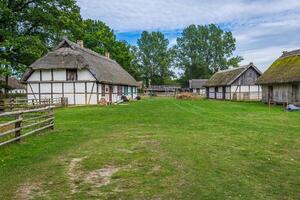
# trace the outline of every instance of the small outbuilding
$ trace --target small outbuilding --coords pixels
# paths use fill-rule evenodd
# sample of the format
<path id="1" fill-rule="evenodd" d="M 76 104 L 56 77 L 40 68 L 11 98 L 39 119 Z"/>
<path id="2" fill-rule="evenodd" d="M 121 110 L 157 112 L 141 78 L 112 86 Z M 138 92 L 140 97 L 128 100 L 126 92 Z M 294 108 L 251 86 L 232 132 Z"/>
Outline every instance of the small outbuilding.
<path id="1" fill-rule="evenodd" d="M 206 91 L 204 86 L 208 80 L 209 79 L 192 79 L 190 80 L 189 81 L 189 89 L 195 94 L 201 95 L 204 96 L 206 95 Z"/>
<path id="2" fill-rule="evenodd" d="M 43 99 L 68 98 L 68 104 L 98 104 L 100 101 L 105 100 L 112 103 L 120 100 L 123 96 L 127 96 L 127 98 L 135 98 L 137 95 L 137 88 L 138 84 L 136 80 L 115 61 L 110 58 L 108 53 L 106 57 L 101 55 L 84 47 L 82 41 L 78 41 L 77 44 L 66 39 L 63 39 L 61 43 L 52 51 L 48 53 L 43 57 L 34 62 L 24 74 L 22 80 L 27 86 L 27 91 L 28 99 L 42 100 Z"/>
<path id="3" fill-rule="evenodd" d="M 213 99 L 240 100 L 261 100 L 261 87 L 255 84 L 258 78 L 262 74 L 260 70 L 252 63 L 249 64 L 244 66 L 220 71 L 214 74 L 205 84 L 206 90 L 206 94 L 207 98 Z"/>
<path id="4" fill-rule="evenodd" d="M 7 89 L 8 93 L 13 94 L 24 94 L 26 93 L 26 89 L 25 85 L 22 84 L 19 80 L 14 77 L 10 77 L 9 76 L 7 86 L 6 83 L 6 77 L 4 76 L 0 76 L 0 93 L 5 93 L 5 88 Z"/>
<path id="5" fill-rule="evenodd" d="M 300 103 L 300 49 L 288 52 L 283 52 L 282 56 L 277 59 L 258 80 L 256 83 L 262 85 L 262 101 L 266 103 L 276 103 L 280 104 L 285 103 Z"/>

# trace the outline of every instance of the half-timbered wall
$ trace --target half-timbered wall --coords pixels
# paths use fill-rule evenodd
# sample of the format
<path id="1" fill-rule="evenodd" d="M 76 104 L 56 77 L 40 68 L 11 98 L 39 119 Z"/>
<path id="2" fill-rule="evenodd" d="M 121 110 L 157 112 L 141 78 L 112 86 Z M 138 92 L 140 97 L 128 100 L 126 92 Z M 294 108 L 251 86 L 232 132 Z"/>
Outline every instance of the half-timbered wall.
<path id="1" fill-rule="evenodd" d="M 219 87 L 221 86 L 215 87 L 209 87 L 208 92 L 209 92 L 208 97 L 212 99 L 218 99 L 237 100 L 260 100 L 261 98 L 261 93 L 262 91 L 261 86 L 255 85 L 255 83 L 260 75 L 259 74 L 254 68 L 250 67 L 242 74 L 229 86 Z"/>
<path id="2" fill-rule="evenodd" d="M 58 70 L 40 70 L 34 71 L 27 81 L 27 87 L 28 99 L 48 99 L 53 98 L 68 97 L 68 104 L 97 104 L 101 98 L 105 98 L 107 102 L 110 101 L 110 93 L 112 102 L 120 100 L 122 95 L 125 95 L 129 98 L 135 98 L 137 95 L 135 86 L 133 87 L 133 91 L 131 94 L 131 87 L 124 86 L 119 86 L 123 88 L 121 93 L 118 94 L 118 86 L 114 84 L 111 88 L 109 84 L 104 84 L 104 88 L 87 69 L 77 70 L 77 80 L 67 80 L 67 73 L 65 69 L 60 69 Z M 127 87 L 128 91 L 126 94 L 125 89 Z M 104 93 L 101 89 L 105 89 Z"/>
<path id="3" fill-rule="evenodd" d="M 260 100 L 262 91 L 261 86 L 255 85 L 242 85 L 236 86 L 238 85 L 231 85 L 233 86 L 219 87 L 209 87 L 209 98 L 213 99 L 217 99 L 236 100 Z"/>

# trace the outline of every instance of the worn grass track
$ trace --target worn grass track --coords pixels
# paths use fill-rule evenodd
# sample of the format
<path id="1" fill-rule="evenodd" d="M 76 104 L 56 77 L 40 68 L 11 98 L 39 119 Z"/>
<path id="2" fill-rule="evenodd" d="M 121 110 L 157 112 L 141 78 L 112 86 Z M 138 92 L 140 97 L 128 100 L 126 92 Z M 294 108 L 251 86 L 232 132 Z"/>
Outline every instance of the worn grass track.
<path id="1" fill-rule="evenodd" d="M 293 113 L 283 112 L 281 106 L 273 107 L 270 111 L 266 105 L 258 103 L 243 103 L 201 100 L 193 101 L 185 101 L 158 98 L 145 100 L 127 105 L 105 107 L 84 107 L 61 109 L 55 111 L 56 123 L 55 131 L 40 134 L 27 138 L 19 144 L 14 144 L 0 149 L 0 199 L 221 199 L 300 199 L 300 113 Z"/>

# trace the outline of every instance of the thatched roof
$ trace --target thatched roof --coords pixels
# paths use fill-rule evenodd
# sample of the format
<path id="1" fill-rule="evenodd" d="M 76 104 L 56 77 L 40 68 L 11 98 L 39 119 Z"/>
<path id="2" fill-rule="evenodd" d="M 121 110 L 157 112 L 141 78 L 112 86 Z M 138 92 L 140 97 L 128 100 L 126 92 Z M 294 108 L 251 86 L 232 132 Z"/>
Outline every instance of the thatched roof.
<path id="1" fill-rule="evenodd" d="M 208 80 L 209 79 L 191 79 L 193 80 L 189 80 L 189 86 L 190 88 L 195 89 L 204 87 L 204 86 Z"/>
<path id="2" fill-rule="evenodd" d="M 262 84 L 260 85 L 268 84 L 289 83 L 296 82 L 300 82 L 300 50 L 294 50 L 296 51 L 284 52 L 283 51 L 283 55 L 274 62 L 261 77 L 257 80 L 257 84 Z"/>
<path id="3" fill-rule="evenodd" d="M 108 58 L 88 49 L 81 47 L 77 44 L 68 40 L 69 39 L 64 39 L 58 46 L 55 50 L 48 53 L 43 57 L 39 59 L 30 66 L 28 71 L 24 75 L 22 79 L 24 82 L 29 77 L 33 70 L 46 69 L 78 69 L 87 68 L 94 76 L 100 83 L 115 84 L 137 86 L 138 84 L 134 78 L 126 71 L 115 61 Z"/>
<path id="4" fill-rule="evenodd" d="M 20 81 L 13 77 L 9 77 L 8 80 L 8 87 L 12 89 L 25 89 L 25 86 L 24 85 L 20 83 Z M 5 84 L 5 76 L 0 76 L 0 82 L 3 87 Z"/>
<path id="5" fill-rule="evenodd" d="M 205 86 L 207 87 L 222 86 L 226 86 L 230 85 L 237 79 L 246 71 L 251 67 L 256 70 L 259 74 L 261 74 L 260 69 L 259 71 L 253 63 L 249 63 L 251 64 L 235 68 L 224 70 L 220 71 L 216 73 L 206 82 Z"/>

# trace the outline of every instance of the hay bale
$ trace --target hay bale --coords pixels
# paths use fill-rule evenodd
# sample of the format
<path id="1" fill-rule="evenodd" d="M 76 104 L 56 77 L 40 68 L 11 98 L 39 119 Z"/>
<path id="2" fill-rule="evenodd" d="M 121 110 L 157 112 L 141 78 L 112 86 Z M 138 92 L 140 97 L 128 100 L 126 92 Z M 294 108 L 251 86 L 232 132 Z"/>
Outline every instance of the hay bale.
<path id="1" fill-rule="evenodd" d="M 196 97 L 191 94 L 193 93 L 189 93 L 185 92 L 186 93 L 181 93 L 176 95 L 176 99 L 182 99 L 186 100 L 191 99 L 196 99 Z"/>
<path id="2" fill-rule="evenodd" d="M 108 103 L 105 98 L 101 98 L 99 102 L 98 101 L 99 105 L 103 106 L 107 106 L 108 104 Z"/>

